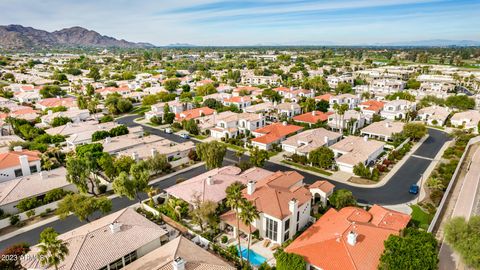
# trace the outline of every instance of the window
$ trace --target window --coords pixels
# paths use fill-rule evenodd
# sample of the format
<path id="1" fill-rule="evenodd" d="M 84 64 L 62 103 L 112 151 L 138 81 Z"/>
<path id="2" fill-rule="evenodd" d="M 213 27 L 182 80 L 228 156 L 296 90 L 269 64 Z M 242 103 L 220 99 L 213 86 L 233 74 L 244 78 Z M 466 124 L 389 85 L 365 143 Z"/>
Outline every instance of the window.
<path id="1" fill-rule="evenodd" d="M 290 219 L 287 219 L 285 222 L 285 231 L 289 230 L 290 224 Z"/>
<path id="2" fill-rule="evenodd" d="M 122 269 L 123 267 L 123 263 L 122 258 L 121 258 L 116 261 L 110 264 L 110 270 L 115 270 Z"/>
<path id="3" fill-rule="evenodd" d="M 19 177 L 23 176 L 22 170 L 20 169 L 16 169 L 14 170 L 15 176 L 15 177 Z"/>
<path id="4" fill-rule="evenodd" d="M 30 166 L 30 171 L 32 174 L 38 172 L 37 167 L 38 166 L 33 165 L 35 166 Z"/>
<path id="5" fill-rule="evenodd" d="M 289 238 L 289 231 L 286 231 L 284 234 L 284 239 L 283 240 L 284 242 L 288 240 Z"/>
<path id="6" fill-rule="evenodd" d="M 278 222 L 268 218 L 266 218 L 266 237 L 274 241 L 278 241 L 277 240 Z"/>
<path id="7" fill-rule="evenodd" d="M 125 256 L 124 255 L 125 265 L 127 265 L 136 260 L 137 258 L 137 253 L 138 252 L 134 251 L 133 252 Z"/>

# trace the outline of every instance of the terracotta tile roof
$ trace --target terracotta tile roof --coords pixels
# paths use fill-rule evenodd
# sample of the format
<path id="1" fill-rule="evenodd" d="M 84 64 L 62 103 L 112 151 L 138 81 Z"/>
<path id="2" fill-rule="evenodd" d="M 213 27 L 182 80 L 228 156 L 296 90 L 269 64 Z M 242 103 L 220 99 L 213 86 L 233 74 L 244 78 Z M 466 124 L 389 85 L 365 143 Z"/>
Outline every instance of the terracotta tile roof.
<path id="1" fill-rule="evenodd" d="M 333 113 L 332 112 L 328 112 L 326 113 L 319 111 L 311 111 L 313 112 L 309 112 L 296 116 L 294 116 L 293 119 L 294 121 L 308 123 L 315 124 L 320 121 L 321 122 L 328 120 L 328 116 Z"/>
<path id="2" fill-rule="evenodd" d="M 200 107 L 202 108 L 198 108 L 190 110 L 184 111 L 181 113 L 177 113 L 176 116 L 176 120 L 180 121 L 183 120 L 188 120 L 197 118 L 202 116 L 202 114 L 206 116 L 212 114 L 216 111 L 207 107 Z"/>
<path id="3" fill-rule="evenodd" d="M 13 167 L 20 166 L 19 156 L 26 155 L 28 159 L 28 162 L 31 162 L 40 160 L 40 152 L 38 151 L 23 150 L 18 152 L 14 151 L 13 151 L 5 153 L 0 153 L 0 169 L 10 168 Z"/>
<path id="4" fill-rule="evenodd" d="M 288 135 L 295 133 L 303 129 L 303 127 L 294 125 L 279 123 L 275 123 L 256 130 L 253 132 L 257 133 L 266 134 L 252 139 L 252 141 L 264 144 L 272 143 L 277 141 Z"/>
<path id="5" fill-rule="evenodd" d="M 363 107 L 363 110 L 373 111 L 377 113 L 381 110 L 383 109 L 385 103 L 380 101 L 373 100 L 369 100 L 358 104 Z"/>
<path id="6" fill-rule="evenodd" d="M 283 172 L 279 171 L 260 180 L 255 185 L 255 191 L 249 196 L 246 189 L 243 190 L 243 194 L 245 198 L 254 203 L 259 211 L 282 220 L 291 214 L 289 210 L 289 202 L 293 199 L 297 199 L 299 207 L 311 199 L 311 194 L 308 189 L 304 187 L 302 182 L 304 177 L 295 171 L 291 171 Z"/>
<path id="7" fill-rule="evenodd" d="M 249 96 L 234 96 L 236 97 L 231 97 L 223 100 L 225 101 L 223 102 L 238 103 L 251 101 L 251 97 Z"/>
<path id="8" fill-rule="evenodd" d="M 334 96 L 335 95 L 330 94 L 326 93 L 328 94 L 325 94 L 315 97 L 315 100 L 321 101 L 320 100 L 330 101 L 330 98 Z"/>
<path id="9" fill-rule="evenodd" d="M 317 188 L 326 193 L 328 193 L 334 189 L 335 187 L 336 186 L 327 181 L 323 180 L 319 180 L 312 184 L 308 187 L 309 189 L 316 188 Z"/>
<path id="10" fill-rule="evenodd" d="M 352 207 L 347 207 L 338 211 L 331 209 L 325 214 L 313 225 L 287 247 L 285 251 L 303 256 L 307 262 L 319 268 L 327 270 L 372 270 L 377 269 L 380 257 L 384 249 L 384 242 L 391 234 L 398 235 L 400 230 L 405 228 L 410 218 L 408 215 L 375 205 L 370 211 L 366 211 L 360 208 Z M 356 233 L 356 243 L 353 245 L 349 244 L 347 239 L 350 232 Z M 392 225 L 383 226 L 379 226 L 376 222 L 385 218 L 387 216 Z"/>
<path id="11" fill-rule="evenodd" d="M 94 91 L 97 93 L 108 92 L 118 92 L 129 91 L 131 90 L 127 87 L 129 86 L 122 86 L 118 87 L 106 87 L 102 89 L 98 89 Z"/>

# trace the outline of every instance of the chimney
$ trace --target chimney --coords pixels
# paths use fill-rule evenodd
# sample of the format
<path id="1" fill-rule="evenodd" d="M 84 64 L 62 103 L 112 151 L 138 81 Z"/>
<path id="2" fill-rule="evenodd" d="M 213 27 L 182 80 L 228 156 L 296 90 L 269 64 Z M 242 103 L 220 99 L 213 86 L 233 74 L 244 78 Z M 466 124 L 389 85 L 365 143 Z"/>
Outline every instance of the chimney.
<path id="1" fill-rule="evenodd" d="M 329 141 L 329 137 L 328 136 L 324 136 L 324 143 L 328 145 Z"/>
<path id="2" fill-rule="evenodd" d="M 53 113 L 53 111 L 52 110 L 48 110 L 48 112 L 47 112 L 50 117 Z"/>
<path id="3" fill-rule="evenodd" d="M 282 123 L 283 126 L 287 126 L 287 121 L 285 121 L 283 122 Z"/>
<path id="4" fill-rule="evenodd" d="M 294 110 L 294 105 L 293 104 L 290 106 L 291 110 Z"/>
<path id="5" fill-rule="evenodd" d="M 199 115 L 202 116 L 203 114 L 203 110 L 199 110 Z"/>
<path id="6" fill-rule="evenodd" d="M 289 210 L 292 214 L 296 214 L 296 213 L 298 209 L 298 201 L 295 199 L 291 199 L 289 202 Z"/>
<path id="7" fill-rule="evenodd" d="M 185 270 L 185 266 L 186 262 L 182 257 L 177 257 L 172 263 L 173 270 Z"/>
<path id="8" fill-rule="evenodd" d="M 116 221 L 110 224 L 109 225 L 109 226 L 111 233 L 115 233 L 120 231 L 121 229 L 121 223 L 120 223 Z"/>
<path id="9" fill-rule="evenodd" d="M 214 184 L 214 180 L 212 176 L 208 176 L 206 180 L 207 185 L 213 185 Z"/>
<path id="10" fill-rule="evenodd" d="M 261 113 L 259 113 L 258 116 L 259 119 L 262 119 L 263 118 L 263 114 Z"/>
<path id="11" fill-rule="evenodd" d="M 20 155 L 19 158 L 19 160 L 23 176 L 26 176 L 31 174 L 30 171 L 28 159 L 29 158 L 25 155 Z"/>
<path id="12" fill-rule="evenodd" d="M 157 155 L 157 150 L 153 148 L 151 150 L 151 156 L 154 157 L 155 157 L 156 153 Z"/>
<path id="13" fill-rule="evenodd" d="M 255 191 L 255 181 L 251 180 L 249 182 L 248 180 L 247 187 L 247 193 L 248 195 L 252 195 Z"/>
<path id="14" fill-rule="evenodd" d="M 401 98 L 398 96 L 397 95 L 396 100 L 399 100 Z"/>
<path id="15" fill-rule="evenodd" d="M 357 241 L 357 235 L 354 231 L 350 231 L 347 236 L 347 241 L 349 245 L 354 246 L 355 246 L 355 245 Z"/>
<path id="16" fill-rule="evenodd" d="M 386 129 L 387 128 L 391 127 L 390 123 L 388 122 L 386 122 L 385 125 Z"/>
<path id="17" fill-rule="evenodd" d="M 311 112 L 312 116 L 315 116 L 316 112 L 315 114 L 315 110 L 314 110 Z"/>
<path id="18" fill-rule="evenodd" d="M 39 172 L 39 174 L 42 180 L 44 180 L 48 179 L 48 175 L 47 171 L 43 171 Z"/>
<path id="19" fill-rule="evenodd" d="M 105 143 L 110 143 L 111 141 L 111 137 L 106 137 L 105 139 Z"/>
<path id="20" fill-rule="evenodd" d="M 23 150 L 22 146 L 15 146 L 13 149 L 13 151 L 17 152 L 21 152 Z"/>
<path id="21" fill-rule="evenodd" d="M 366 143 L 368 141 L 368 137 L 366 134 L 363 138 L 363 139 Z"/>
<path id="22" fill-rule="evenodd" d="M 175 97 L 175 101 L 179 102 L 178 101 L 180 100 L 179 97 Z"/>
<path id="23" fill-rule="evenodd" d="M 137 152 L 133 152 L 132 155 L 132 159 L 136 161 L 138 161 L 139 156 Z"/>

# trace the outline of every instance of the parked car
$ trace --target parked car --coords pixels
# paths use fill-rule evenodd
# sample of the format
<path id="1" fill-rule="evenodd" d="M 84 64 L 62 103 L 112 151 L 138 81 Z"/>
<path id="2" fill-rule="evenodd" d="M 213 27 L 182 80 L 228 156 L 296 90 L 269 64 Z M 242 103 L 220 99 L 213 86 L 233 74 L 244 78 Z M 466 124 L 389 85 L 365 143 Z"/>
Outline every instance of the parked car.
<path id="1" fill-rule="evenodd" d="M 190 138 L 189 134 L 185 133 L 180 134 L 181 137 L 185 139 L 189 139 Z"/>
<path id="2" fill-rule="evenodd" d="M 409 189 L 409 193 L 412 194 L 416 194 L 414 195 L 418 194 L 419 190 L 419 186 L 415 184 L 412 184 Z"/>
<path id="3" fill-rule="evenodd" d="M 165 133 L 170 134 L 174 133 L 173 132 L 171 128 L 165 128 L 164 132 L 165 130 Z"/>

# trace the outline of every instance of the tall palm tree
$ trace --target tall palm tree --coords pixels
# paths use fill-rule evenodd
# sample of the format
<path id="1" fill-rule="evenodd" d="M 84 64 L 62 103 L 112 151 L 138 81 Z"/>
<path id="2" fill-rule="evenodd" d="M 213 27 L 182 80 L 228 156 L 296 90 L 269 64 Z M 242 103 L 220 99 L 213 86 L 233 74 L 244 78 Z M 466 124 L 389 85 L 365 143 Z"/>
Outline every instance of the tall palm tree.
<path id="1" fill-rule="evenodd" d="M 241 207 L 242 211 L 240 212 L 239 217 L 242 222 L 248 226 L 249 232 L 247 248 L 247 262 L 250 263 L 249 259 L 250 251 L 251 238 L 252 236 L 251 226 L 255 220 L 259 218 L 259 212 L 256 207 L 252 202 L 245 200 L 242 205 Z"/>
<path id="2" fill-rule="evenodd" d="M 237 182 L 234 183 L 227 187 L 226 192 L 226 205 L 229 207 L 235 212 L 236 216 L 236 222 L 238 249 L 241 253 L 240 232 L 240 220 L 239 215 L 241 207 L 244 203 L 245 199 L 242 194 L 242 191 L 243 187 L 241 183 Z M 241 267 L 243 265 L 242 260 L 240 260 Z"/>
<path id="3" fill-rule="evenodd" d="M 39 246 L 40 250 L 38 254 L 40 257 L 40 262 L 42 266 L 49 266 L 47 267 L 53 266 L 57 270 L 59 265 L 65 258 L 69 253 L 67 243 L 60 239 L 58 239 L 58 233 L 54 229 L 49 227 L 44 230 L 40 235 L 40 242 Z"/>

